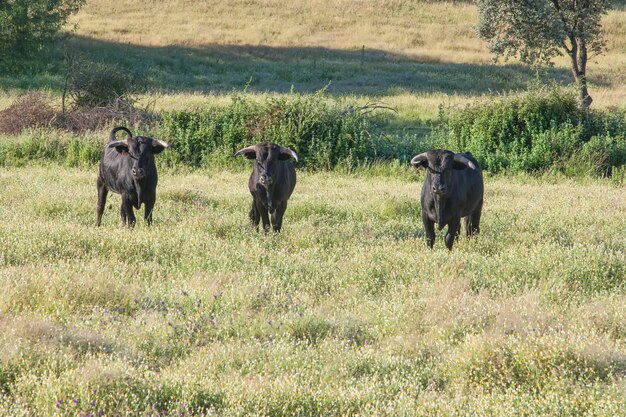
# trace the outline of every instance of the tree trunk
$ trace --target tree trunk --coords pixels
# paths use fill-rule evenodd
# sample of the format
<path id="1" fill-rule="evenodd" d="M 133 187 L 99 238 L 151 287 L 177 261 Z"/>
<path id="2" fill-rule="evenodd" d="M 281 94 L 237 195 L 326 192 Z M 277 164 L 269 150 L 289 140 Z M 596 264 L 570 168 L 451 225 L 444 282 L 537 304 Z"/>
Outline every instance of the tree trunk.
<path id="1" fill-rule="evenodd" d="M 571 58 L 572 72 L 574 79 L 578 86 L 581 103 L 581 107 L 586 110 L 591 104 L 593 100 L 588 93 L 586 74 L 587 56 L 587 48 L 584 39 L 580 39 L 570 38 L 573 47 L 568 52 Z"/>

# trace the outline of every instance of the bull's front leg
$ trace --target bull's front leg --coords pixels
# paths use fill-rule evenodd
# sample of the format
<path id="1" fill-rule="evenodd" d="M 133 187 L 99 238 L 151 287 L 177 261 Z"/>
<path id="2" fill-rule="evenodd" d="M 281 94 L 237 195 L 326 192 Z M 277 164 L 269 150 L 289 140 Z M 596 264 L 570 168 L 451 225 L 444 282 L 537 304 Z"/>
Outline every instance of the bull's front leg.
<path id="1" fill-rule="evenodd" d="M 263 226 L 264 233 L 268 233 L 270 229 L 270 220 L 267 207 L 265 207 L 258 199 L 257 202 L 257 211 L 259 212 Z"/>
<path id="2" fill-rule="evenodd" d="M 282 225 L 283 217 L 287 207 L 287 202 L 285 201 L 277 204 L 275 212 L 272 215 L 271 219 L 274 232 L 280 232 Z"/>
<path id="3" fill-rule="evenodd" d="M 144 202 L 144 218 L 148 225 L 152 225 L 152 214 L 155 203 L 155 198 L 150 198 Z"/>
<path id="4" fill-rule="evenodd" d="M 460 231 L 460 218 L 455 218 L 449 222 L 447 232 L 445 236 L 445 241 L 446 247 L 451 251 L 453 244 L 455 240 L 459 235 Z"/>
<path id="5" fill-rule="evenodd" d="M 134 227 L 136 220 L 135 214 L 134 214 L 132 201 L 127 196 L 122 196 L 121 212 L 121 216 L 123 224 L 126 225 L 128 224 L 129 227 Z"/>
<path id="6" fill-rule="evenodd" d="M 424 211 L 422 211 L 422 218 L 424 227 L 426 234 L 426 241 L 429 248 L 432 249 L 434 244 L 435 236 L 434 225 L 434 221 L 430 220 L 427 213 Z"/>
<path id="7" fill-rule="evenodd" d="M 257 206 L 256 201 L 253 199 L 251 207 L 249 214 L 249 216 L 251 224 L 255 229 L 258 233 L 258 227 L 260 220 L 260 215 Z"/>

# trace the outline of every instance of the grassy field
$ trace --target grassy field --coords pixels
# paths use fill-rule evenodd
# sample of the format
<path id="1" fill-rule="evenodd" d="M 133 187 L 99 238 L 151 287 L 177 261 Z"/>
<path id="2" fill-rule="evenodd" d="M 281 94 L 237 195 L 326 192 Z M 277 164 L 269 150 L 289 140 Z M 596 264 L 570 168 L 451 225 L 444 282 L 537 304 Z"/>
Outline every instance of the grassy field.
<path id="1" fill-rule="evenodd" d="M 140 221 L 133 231 L 119 226 L 119 196 L 111 195 L 102 228 L 95 228 L 95 169 L 69 169 L 54 165 L 2 169 L 0 181 L 0 415 L 164 415 L 313 415 L 626 415 L 626 325 L 626 221 L 623 189 L 601 180 L 582 183 L 525 177 L 487 179 L 482 235 L 469 241 L 461 239 L 449 253 L 439 235 L 434 250 L 426 250 L 417 199 L 423 174 L 396 179 L 301 172 L 280 236 L 253 233 L 246 220 L 250 201 L 246 172 L 162 172 L 153 228 Z"/>
<path id="2" fill-rule="evenodd" d="M 24 142 L 0 171 L 0 416 L 135 416 L 140 415 L 297 416 L 626 416 L 626 199 L 622 182 L 611 179 L 487 175 L 481 236 L 460 240 L 449 253 L 439 232 L 433 251 L 426 249 L 418 199 L 424 175 L 394 162 L 358 167 L 351 173 L 300 171 L 281 234 L 256 234 L 248 225 L 247 171 L 211 168 L 194 170 L 177 164 L 161 171 L 152 228 L 140 221 L 132 231 L 119 225 L 119 196 L 110 194 L 101 229 L 95 227 L 96 167 L 62 154 L 59 143 L 96 142 L 107 134 L 92 131 L 80 135 L 41 130 L 0 137 L 4 147 Z M 248 87 L 244 95 L 262 100 L 269 95 L 316 91 L 327 86 L 329 100 L 352 106 L 377 101 L 396 108 L 398 113 L 379 112 L 383 130 L 417 141 L 429 131 L 441 105 L 454 108 L 525 89 L 537 80 L 567 84 L 571 79 L 564 59 L 541 75 L 514 62 L 493 63 L 484 43 L 473 33 L 477 8 L 467 2 L 427 2 L 398 0 L 190 1 L 90 0 L 71 22 L 75 27 L 67 46 L 87 60 L 109 62 L 144 75 L 148 84 L 138 104 L 159 111 L 230 103 L 230 92 Z M 626 106 L 626 8 L 617 5 L 604 19 L 609 51 L 588 64 L 593 107 Z M 0 76 L 0 110 L 25 91 L 47 91 L 60 103 L 64 72 L 61 51 L 55 51 L 37 71 Z M 45 146 L 28 146 L 41 138 Z"/>

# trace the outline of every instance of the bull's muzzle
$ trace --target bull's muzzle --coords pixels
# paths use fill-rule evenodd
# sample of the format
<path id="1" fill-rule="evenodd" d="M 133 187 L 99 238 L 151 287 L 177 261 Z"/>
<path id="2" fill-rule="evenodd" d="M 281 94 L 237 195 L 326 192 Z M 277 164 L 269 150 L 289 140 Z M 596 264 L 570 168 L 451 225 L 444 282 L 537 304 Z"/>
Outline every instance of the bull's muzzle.
<path id="1" fill-rule="evenodd" d="M 133 167 L 132 170 L 132 174 L 134 178 L 139 180 L 144 178 L 145 176 L 145 170 L 142 168 L 137 168 Z"/>
<path id="2" fill-rule="evenodd" d="M 433 185 L 432 188 L 432 192 L 437 195 L 445 195 L 447 191 L 447 187 L 445 185 L 441 185 L 437 186 Z"/>

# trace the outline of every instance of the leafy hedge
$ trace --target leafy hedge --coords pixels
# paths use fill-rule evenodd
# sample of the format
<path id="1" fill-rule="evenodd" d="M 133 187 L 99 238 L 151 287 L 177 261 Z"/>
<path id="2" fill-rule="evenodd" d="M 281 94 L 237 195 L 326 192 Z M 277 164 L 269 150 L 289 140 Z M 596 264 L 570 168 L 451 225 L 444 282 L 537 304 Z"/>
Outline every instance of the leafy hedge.
<path id="1" fill-rule="evenodd" d="M 614 109 L 610 111 L 595 110 L 585 111 L 580 109 L 575 93 L 565 89 L 553 88 L 549 90 L 534 90 L 519 96 L 502 98 L 468 107 L 461 111 L 448 112 L 442 111 L 440 115 L 440 126 L 434 137 L 434 142 L 455 151 L 470 151 L 479 161 L 485 169 L 494 172 L 526 172 L 556 170 L 573 175 L 587 173 L 610 174 L 613 168 L 626 164 L 626 111 Z"/>
<path id="2" fill-rule="evenodd" d="M 311 95 L 293 95 L 257 100 L 236 93 L 229 105 L 166 112 L 160 115 L 160 123 L 133 126 L 133 132 L 172 141 L 173 147 L 157 159 L 160 166 L 245 166 L 247 162 L 232 155 L 240 148 L 265 140 L 291 147 L 301 156 L 298 168 L 306 167 L 317 170 L 382 169 L 378 161 L 393 160 L 383 171 L 402 175 L 403 170 L 390 167 L 405 167 L 412 156 L 429 148 L 442 147 L 457 151 L 470 151 L 489 172 L 529 172 L 556 171 L 571 176 L 604 175 L 622 179 L 626 173 L 626 109 L 581 111 L 575 93 L 560 89 L 546 90 L 535 90 L 525 94 L 482 103 L 460 110 L 442 111 L 438 127 L 429 138 L 401 133 L 386 133 L 383 124 L 387 116 L 370 117 L 369 109 L 349 106 L 323 96 L 323 92 Z M 86 132 L 78 136 L 50 128 L 27 129 L 16 137 L 0 138 L 0 165 L 21 165 L 33 160 L 52 160 L 73 166 L 97 164 L 107 134 L 102 132 Z"/>
<path id="3" fill-rule="evenodd" d="M 285 97 L 269 97 L 260 102 L 238 94 L 233 95 L 232 103 L 225 107 L 212 107 L 166 112 L 162 114 L 163 137 L 175 138 L 172 155 L 180 162 L 194 166 L 209 164 L 231 164 L 233 154 L 240 148 L 264 141 L 274 142 L 291 148 L 297 152 L 301 161 L 300 166 L 307 166 L 319 169 L 331 169 L 341 163 L 357 164 L 378 157 L 373 121 L 358 109 L 341 107 L 338 103 L 325 99 L 321 92 L 313 95 L 296 94 Z"/>
<path id="4" fill-rule="evenodd" d="M 103 143 L 102 139 L 96 136 L 86 135 L 77 136 L 68 134 L 56 129 L 45 128 L 41 129 L 24 130 L 19 136 L 12 138 L 0 137 L 0 166 L 22 166 L 34 161 L 53 161 L 69 166 L 90 166 L 98 162 L 102 153 Z"/>

